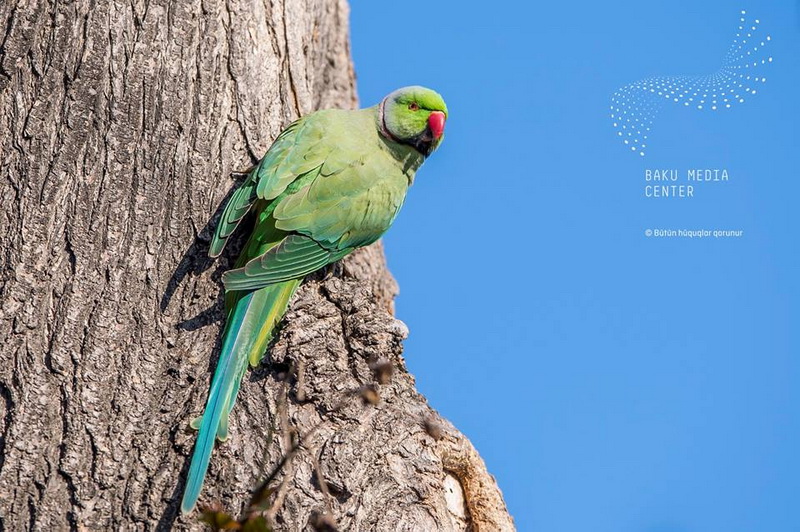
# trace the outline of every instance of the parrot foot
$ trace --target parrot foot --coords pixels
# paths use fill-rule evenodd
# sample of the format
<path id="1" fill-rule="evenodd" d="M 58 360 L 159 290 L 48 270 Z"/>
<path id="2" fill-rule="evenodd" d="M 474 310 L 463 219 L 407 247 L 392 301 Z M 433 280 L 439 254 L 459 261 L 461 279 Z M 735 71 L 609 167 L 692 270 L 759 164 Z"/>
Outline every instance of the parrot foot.
<path id="1" fill-rule="evenodd" d="M 200 428 L 202 422 L 203 416 L 199 416 L 192 419 L 189 424 L 190 428 L 196 431 Z"/>

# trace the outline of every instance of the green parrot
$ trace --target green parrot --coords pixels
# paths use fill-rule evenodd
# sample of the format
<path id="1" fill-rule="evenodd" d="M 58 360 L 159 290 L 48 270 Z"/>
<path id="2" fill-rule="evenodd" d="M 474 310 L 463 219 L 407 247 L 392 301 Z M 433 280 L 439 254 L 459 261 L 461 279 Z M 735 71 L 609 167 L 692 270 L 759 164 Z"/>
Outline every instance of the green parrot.
<path id="1" fill-rule="evenodd" d="M 181 507 L 185 514 L 194 508 L 204 481 L 215 439 L 228 439 L 229 419 L 247 365 L 257 366 L 266 351 L 272 334 L 304 276 L 345 257 L 354 250 L 377 241 L 392 224 L 420 165 L 441 144 L 448 110 L 440 94 L 420 86 L 397 89 L 383 99 L 379 105 L 360 110 L 322 110 L 296 120 L 284 130 L 227 203 L 210 245 L 209 256 L 217 257 L 244 216 L 253 210 L 256 223 L 234 269 L 223 274 L 227 317 L 220 357 L 214 374 L 204 414 L 191 424 L 199 430 Z"/>

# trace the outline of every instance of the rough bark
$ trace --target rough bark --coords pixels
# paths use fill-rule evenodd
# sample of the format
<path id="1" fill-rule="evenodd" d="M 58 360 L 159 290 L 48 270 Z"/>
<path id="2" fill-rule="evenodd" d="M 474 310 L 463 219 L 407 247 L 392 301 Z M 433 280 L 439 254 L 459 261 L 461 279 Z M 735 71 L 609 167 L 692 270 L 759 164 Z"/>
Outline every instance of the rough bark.
<path id="1" fill-rule="evenodd" d="M 290 120 L 319 108 L 356 106 L 347 30 L 348 9 L 344 0 L 81 1 L 5 2 L 0 5 L 0 417 L 0 529 L 202 529 L 196 515 L 179 516 L 178 506 L 194 440 L 187 423 L 202 410 L 218 349 L 222 313 L 219 274 L 230 266 L 237 245 L 215 264 L 205 258 L 214 216 L 234 185 L 230 171 L 249 167 Z M 293 432 L 301 437 L 299 450 L 277 477 L 271 517 L 280 531 L 310 528 L 314 512 L 328 513 L 342 530 L 505 530 L 513 527 L 497 487 L 468 441 L 427 406 L 406 369 L 401 355 L 406 329 L 391 313 L 395 287 L 378 244 L 351 257 L 342 266 L 312 276 L 301 288 L 266 362 L 246 377 L 232 420 L 232 439 L 216 448 L 201 502 L 217 501 L 235 515 L 244 508 L 253 489 L 291 448 Z M 382 401 L 364 405 L 357 391 L 375 382 L 374 361 L 388 359 L 395 371 L 389 383 L 375 385 Z"/>

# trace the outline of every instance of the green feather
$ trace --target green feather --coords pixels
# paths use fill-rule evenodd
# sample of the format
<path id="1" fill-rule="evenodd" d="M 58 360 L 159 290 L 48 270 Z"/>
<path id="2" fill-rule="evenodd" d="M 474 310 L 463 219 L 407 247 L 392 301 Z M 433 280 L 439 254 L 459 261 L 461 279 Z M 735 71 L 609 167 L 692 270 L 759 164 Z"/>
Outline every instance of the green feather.
<path id="1" fill-rule="evenodd" d="M 300 279 L 349 253 L 352 249 L 332 251 L 323 247 L 319 243 L 308 237 L 299 235 L 290 235 L 279 244 L 264 254 L 248 262 L 244 267 L 229 271 L 223 274 L 223 282 L 227 290 L 232 291 L 253 290 L 266 286 L 294 279 Z"/>
<path id="2" fill-rule="evenodd" d="M 252 173 L 240 187 L 236 190 L 227 204 L 221 216 L 209 249 L 209 256 L 214 257 L 218 257 L 224 249 L 228 239 L 238 226 L 241 221 L 250 210 L 255 200 L 257 199 L 255 183 L 252 178 Z"/>

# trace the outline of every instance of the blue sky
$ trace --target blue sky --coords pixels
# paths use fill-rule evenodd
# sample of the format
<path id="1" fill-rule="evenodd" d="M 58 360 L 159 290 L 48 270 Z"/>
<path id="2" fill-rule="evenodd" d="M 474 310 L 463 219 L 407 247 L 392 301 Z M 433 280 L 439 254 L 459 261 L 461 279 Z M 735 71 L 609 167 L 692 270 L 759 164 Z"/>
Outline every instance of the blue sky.
<path id="1" fill-rule="evenodd" d="M 362 104 L 371 106 L 396 87 L 419 83 L 442 92 L 451 112 L 445 144 L 421 170 L 403 211 L 385 239 L 390 268 L 401 284 L 397 314 L 412 330 L 405 347 L 408 365 L 431 404 L 470 437 L 497 478 L 520 530 L 618 532 L 800 531 L 797 495 L 800 491 L 800 339 L 797 331 L 800 262 L 797 254 L 800 92 L 800 11 L 796 2 L 760 0 L 749 4 L 719 1 L 521 2 L 382 2 L 351 0 L 352 47 Z M 618 141 L 608 115 L 610 97 L 617 88 L 648 76 L 709 74 L 720 67 L 744 8 L 772 36 L 768 80 L 744 105 L 717 114 L 666 105 L 655 120 L 646 157 L 635 157 Z M 698 185 L 694 199 L 645 198 L 645 168 L 726 168 L 731 181 Z M 715 239 L 646 238 L 645 229 L 742 229 L 742 238 Z"/>

